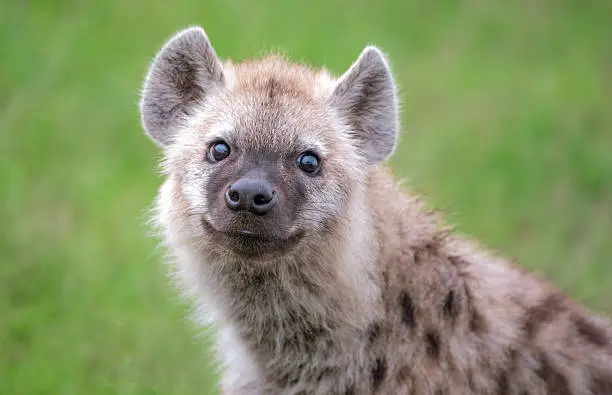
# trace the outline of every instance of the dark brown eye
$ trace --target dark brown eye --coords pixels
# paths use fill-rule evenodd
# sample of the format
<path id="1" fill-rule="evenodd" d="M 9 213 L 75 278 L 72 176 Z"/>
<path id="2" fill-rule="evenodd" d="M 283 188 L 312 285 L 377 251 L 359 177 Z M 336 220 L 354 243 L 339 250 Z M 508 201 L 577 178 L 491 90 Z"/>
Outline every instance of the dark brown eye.
<path id="1" fill-rule="evenodd" d="M 306 173 L 313 175 L 319 170 L 321 166 L 321 162 L 318 156 L 311 152 L 303 152 L 298 158 L 297 162 L 300 169 Z"/>
<path id="2" fill-rule="evenodd" d="M 209 149 L 210 157 L 213 162 L 218 162 L 228 157 L 231 151 L 229 145 L 222 141 L 216 142 L 211 145 Z"/>

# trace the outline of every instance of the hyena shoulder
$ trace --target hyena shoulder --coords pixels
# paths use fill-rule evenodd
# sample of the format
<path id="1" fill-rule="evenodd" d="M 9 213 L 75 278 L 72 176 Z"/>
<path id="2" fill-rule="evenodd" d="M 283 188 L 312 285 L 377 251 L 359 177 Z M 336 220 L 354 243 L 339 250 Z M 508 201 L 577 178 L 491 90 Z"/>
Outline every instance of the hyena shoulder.
<path id="1" fill-rule="evenodd" d="M 377 230 L 383 239 L 380 265 L 385 313 L 384 319 L 372 324 L 378 357 L 372 363 L 376 366 L 384 366 L 384 374 L 375 368 L 382 392 L 448 394 L 605 394 L 612 390 L 612 323 L 582 307 L 552 285 L 453 232 L 444 225 L 438 213 L 427 209 L 417 197 L 411 197 L 396 186 L 380 172 L 372 184 L 372 195 L 379 202 L 394 202 L 380 204 Z"/>

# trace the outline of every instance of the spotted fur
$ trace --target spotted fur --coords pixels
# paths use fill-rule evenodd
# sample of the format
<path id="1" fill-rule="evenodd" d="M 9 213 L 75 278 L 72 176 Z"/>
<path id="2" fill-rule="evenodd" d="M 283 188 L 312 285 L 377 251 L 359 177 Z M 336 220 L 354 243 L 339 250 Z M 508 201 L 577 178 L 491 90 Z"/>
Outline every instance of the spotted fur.
<path id="1" fill-rule="evenodd" d="M 446 228 L 438 214 L 426 209 L 418 197 L 399 187 L 389 169 L 381 163 L 392 154 L 397 141 L 398 113 L 397 94 L 386 57 L 375 47 L 367 47 L 347 72 L 337 79 L 326 72 L 271 56 L 235 64 L 219 61 L 202 28 L 190 28 L 174 36 L 157 55 L 145 80 L 141 105 L 143 127 L 164 151 L 163 172 L 165 179 L 158 194 L 155 217 L 179 286 L 194 302 L 198 320 L 217 329 L 216 350 L 222 373 L 221 386 L 224 395 L 286 394 L 489 394 L 518 395 L 569 394 L 600 395 L 612 393 L 612 331 L 610 321 L 586 310 L 549 284 Z M 223 203 L 223 193 L 237 178 L 246 175 L 270 179 L 280 193 L 277 207 L 263 218 L 230 213 Z M 315 150 L 324 161 L 321 173 L 311 177 L 300 173 L 293 161 L 304 150 Z M 223 163 L 207 163 L 207 146 L 220 139 L 227 141 L 233 152 Z M 228 236 L 229 231 L 246 228 L 258 237 Z"/>

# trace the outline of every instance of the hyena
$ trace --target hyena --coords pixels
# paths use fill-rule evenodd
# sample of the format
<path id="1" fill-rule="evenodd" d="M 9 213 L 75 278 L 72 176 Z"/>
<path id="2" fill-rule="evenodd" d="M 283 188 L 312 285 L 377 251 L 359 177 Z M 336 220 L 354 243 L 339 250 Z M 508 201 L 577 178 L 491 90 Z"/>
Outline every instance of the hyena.
<path id="1" fill-rule="evenodd" d="M 322 68 L 293 63 L 275 54 L 239 62 L 220 61 L 202 27 L 190 27 L 174 35 L 156 55 L 145 79 L 140 108 L 144 130 L 165 152 L 161 168 L 165 178 L 157 196 L 155 219 L 181 289 L 195 302 L 198 319 L 216 329 L 216 351 L 222 371 L 220 385 L 222 394 L 498 394 L 513 395 L 572 394 L 591 395 L 612 394 L 612 326 L 609 320 L 580 305 L 549 283 L 451 231 L 438 212 L 428 209 L 418 196 L 399 186 L 385 161 L 395 151 L 399 126 L 398 95 L 386 56 L 378 48 L 367 45 L 347 71 L 337 78 Z"/>

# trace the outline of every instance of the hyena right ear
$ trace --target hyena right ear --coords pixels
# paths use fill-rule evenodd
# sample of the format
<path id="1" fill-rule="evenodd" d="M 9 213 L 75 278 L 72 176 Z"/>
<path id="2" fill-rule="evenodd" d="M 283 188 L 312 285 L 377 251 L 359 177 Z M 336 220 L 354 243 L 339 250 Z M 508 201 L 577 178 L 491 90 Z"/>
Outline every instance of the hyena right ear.
<path id="1" fill-rule="evenodd" d="M 192 111 L 197 104 L 207 95 L 224 84 L 224 75 L 222 65 L 202 28 L 198 27 L 191 27 L 183 30 L 167 41 L 153 61 L 144 82 L 141 98 L 140 109 L 142 125 L 149 136 L 159 145 L 163 147 L 168 146 L 174 139 L 179 125 Z"/>

